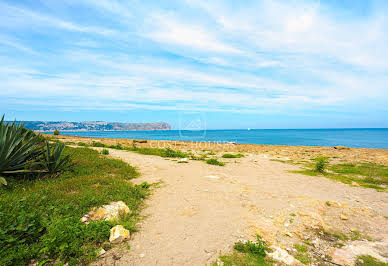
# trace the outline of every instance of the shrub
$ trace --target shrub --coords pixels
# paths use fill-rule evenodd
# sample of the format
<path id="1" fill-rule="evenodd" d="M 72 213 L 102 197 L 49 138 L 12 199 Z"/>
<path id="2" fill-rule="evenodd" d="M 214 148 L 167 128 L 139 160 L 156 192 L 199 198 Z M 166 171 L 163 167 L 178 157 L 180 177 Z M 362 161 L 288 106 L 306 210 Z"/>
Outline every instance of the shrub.
<path id="1" fill-rule="evenodd" d="M 130 231 L 134 231 L 136 224 L 140 218 L 136 210 L 148 192 L 147 185 L 134 185 L 127 181 L 137 176 L 136 170 L 125 162 L 100 156 L 98 152 L 90 149 L 70 148 L 65 148 L 64 155 L 72 154 L 72 158 L 76 163 L 71 172 L 65 172 L 57 179 L 42 179 L 25 182 L 17 180 L 11 184 L 8 189 L 0 188 L 0 265 L 31 265 L 31 260 L 35 260 L 42 265 L 47 262 L 51 265 L 89 265 L 90 261 L 97 257 L 97 251 L 108 240 L 110 227 L 116 225 L 116 221 L 112 222 L 92 222 L 87 225 L 80 222 L 80 217 L 92 209 L 113 201 L 123 200 L 131 210 L 131 214 L 124 217 L 126 219 L 117 221 Z"/>
<path id="2" fill-rule="evenodd" d="M 327 158 L 322 156 L 315 159 L 316 162 L 315 163 L 314 170 L 317 172 L 323 173 L 325 170 L 327 166 Z"/>
<path id="3" fill-rule="evenodd" d="M 104 144 L 100 142 L 95 142 L 93 141 L 91 146 L 94 147 L 105 147 L 105 144 Z"/>
<path id="4" fill-rule="evenodd" d="M 231 154 L 225 153 L 227 154 L 223 154 L 222 157 L 223 158 L 241 158 L 245 156 L 242 154 Z"/>
<path id="5" fill-rule="evenodd" d="M 60 132 L 58 130 L 54 130 L 53 135 L 60 135 Z"/>
<path id="6" fill-rule="evenodd" d="M 266 250 L 268 250 L 268 248 L 267 246 L 259 235 L 256 235 L 256 239 L 257 238 L 256 242 L 248 241 L 244 243 L 242 242 L 241 241 L 234 244 L 234 249 L 240 252 L 245 253 L 253 254 L 258 256 L 262 256 L 262 257 L 266 256 Z"/>
<path id="7" fill-rule="evenodd" d="M 209 164 L 214 165 L 223 166 L 226 164 L 222 162 L 219 162 L 217 159 L 213 158 L 211 159 L 206 160 L 206 163 Z"/>
<path id="8" fill-rule="evenodd" d="M 184 158 L 188 155 L 180 151 L 176 151 L 171 149 L 172 148 L 167 148 L 164 150 L 164 154 L 161 156 L 164 157 L 180 158 Z"/>
<path id="9" fill-rule="evenodd" d="M 101 154 L 105 155 L 109 155 L 109 150 L 105 149 L 104 148 L 101 152 Z"/>
<path id="10" fill-rule="evenodd" d="M 79 146 L 86 147 L 87 145 L 87 144 L 82 142 L 78 142 L 77 146 L 78 145 Z"/>

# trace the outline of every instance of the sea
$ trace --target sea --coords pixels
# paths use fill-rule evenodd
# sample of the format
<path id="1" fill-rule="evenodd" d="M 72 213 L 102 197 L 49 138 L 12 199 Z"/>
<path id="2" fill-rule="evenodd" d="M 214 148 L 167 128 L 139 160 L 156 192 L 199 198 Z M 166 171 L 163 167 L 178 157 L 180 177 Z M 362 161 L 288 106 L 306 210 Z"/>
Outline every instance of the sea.
<path id="1" fill-rule="evenodd" d="M 61 132 L 62 135 L 69 135 L 98 138 L 144 139 L 155 140 L 170 140 L 183 141 L 206 142 L 228 143 L 251 144 L 282 145 L 324 146 L 343 146 L 359 148 L 388 148 L 388 128 L 379 129 L 375 128 L 372 129 L 365 128 L 361 129 L 260 129 L 228 130 L 180 130 L 158 131 L 73 131 Z"/>

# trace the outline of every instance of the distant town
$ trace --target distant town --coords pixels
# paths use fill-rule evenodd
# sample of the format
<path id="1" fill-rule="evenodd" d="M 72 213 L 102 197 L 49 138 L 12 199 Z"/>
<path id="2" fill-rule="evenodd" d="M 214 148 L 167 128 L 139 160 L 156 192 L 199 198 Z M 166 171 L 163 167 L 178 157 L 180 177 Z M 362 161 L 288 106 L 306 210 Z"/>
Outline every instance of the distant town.
<path id="1" fill-rule="evenodd" d="M 144 131 L 167 130 L 171 130 L 171 126 L 167 123 L 163 122 L 145 123 L 131 123 L 109 122 L 98 121 L 84 122 L 77 122 L 55 121 L 17 121 L 17 123 L 24 123 L 25 127 L 32 130 L 42 132 L 48 132 L 56 130 L 63 131 Z"/>

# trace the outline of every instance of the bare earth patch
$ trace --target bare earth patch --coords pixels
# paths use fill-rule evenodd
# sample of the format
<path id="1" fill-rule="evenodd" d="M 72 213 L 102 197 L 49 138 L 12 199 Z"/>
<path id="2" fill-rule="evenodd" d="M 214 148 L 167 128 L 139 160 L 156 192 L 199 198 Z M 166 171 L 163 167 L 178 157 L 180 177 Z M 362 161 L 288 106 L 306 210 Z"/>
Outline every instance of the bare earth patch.
<path id="1" fill-rule="evenodd" d="M 224 166 L 210 165 L 200 161 L 193 161 L 183 164 L 170 159 L 154 156 L 148 156 L 126 151 L 110 149 L 110 156 L 121 159 L 137 167 L 142 176 L 134 181 L 138 183 L 145 181 L 152 183 L 161 182 L 147 201 L 147 206 L 143 212 L 146 217 L 139 226 L 139 232 L 135 233 L 129 243 L 130 249 L 121 246 L 108 251 L 94 265 L 208 265 L 215 261 L 221 252 L 224 254 L 230 252 L 234 243 L 239 240 L 252 239 L 258 233 L 270 245 L 282 248 L 295 256 L 298 252 L 295 248 L 296 244 L 307 246 L 309 256 L 342 263 L 339 249 L 356 241 L 368 242 L 365 238 L 379 243 L 375 251 L 384 259 L 387 254 L 388 218 L 388 194 L 371 189 L 351 186 L 321 177 L 309 176 L 288 172 L 292 170 L 299 170 L 297 166 L 270 160 L 269 155 L 262 153 L 256 154 L 246 153 L 244 158 L 220 160 L 228 163 Z"/>

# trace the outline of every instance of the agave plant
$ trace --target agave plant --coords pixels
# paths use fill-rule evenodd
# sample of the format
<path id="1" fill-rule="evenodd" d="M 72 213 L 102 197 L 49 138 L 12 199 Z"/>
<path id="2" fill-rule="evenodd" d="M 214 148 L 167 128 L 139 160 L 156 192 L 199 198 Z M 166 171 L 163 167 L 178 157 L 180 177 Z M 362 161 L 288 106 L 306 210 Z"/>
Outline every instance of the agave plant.
<path id="1" fill-rule="evenodd" d="M 40 146 L 40 139 L 30 130 L 25 129 L 23 124 L 18 125 L 14 122 L 11 124 L 4 122 L 4 116 L 3 114 L 0 124 L 0 174 L 13 174 L 17 173 L 28 172 L 25 168 L 26 164 L 32 159 L 37 157 L 41 151 Z M 8 183 L 5 178 L 0 176 L 0 182 L 5 185 Z"/>
<path id="2" fill-rule="evenodd" d="M 71 155 L 69 155 L 63 156 L 65 145 L 64 143 L 56 142 L 53 148 L 50 145 L 48 141 L 46 141 L 46 151 L 42 161 L 40 164 L 43 168 L 44 170 L 48 172 L 49 175 L 53 176 L 57 175 L 71 167 Z"/>

